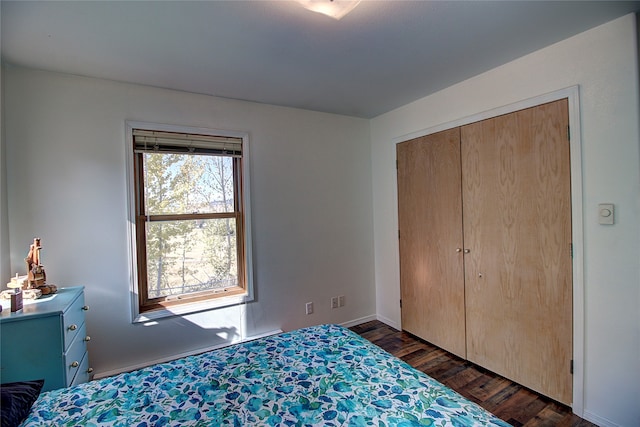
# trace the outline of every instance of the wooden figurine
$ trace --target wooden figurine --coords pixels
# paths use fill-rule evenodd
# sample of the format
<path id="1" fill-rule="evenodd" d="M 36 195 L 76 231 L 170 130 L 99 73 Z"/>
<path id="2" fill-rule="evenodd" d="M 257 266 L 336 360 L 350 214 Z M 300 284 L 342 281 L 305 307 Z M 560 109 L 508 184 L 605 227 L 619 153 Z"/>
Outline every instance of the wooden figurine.
<path id="1" fill-rule="evenodd" d="M 54 285 L 46 285 L 46 274 L 43 266 L 40 262 L 40 257 L 41 243 L 40 238 L 34 238 L 33 244 L 31 246 L 28 254 L 25 260 L 27 267 L 27 280 L 29 289 L 37 289 L 41 291 L 42 295 L 48 295 L 57 291 L 57 287 Z"/>
<path id="2" fill-rule="evenodd" d="M 46 275 L 43 267 L 40 263 L 40 251 L 41 249 L 40 238 L 35 238 L 33 243 L 30 247 L 30 251 L 25 259 L 27 265 L 28 283 L 29 288 L 36 288 L 46 283 Z"/>

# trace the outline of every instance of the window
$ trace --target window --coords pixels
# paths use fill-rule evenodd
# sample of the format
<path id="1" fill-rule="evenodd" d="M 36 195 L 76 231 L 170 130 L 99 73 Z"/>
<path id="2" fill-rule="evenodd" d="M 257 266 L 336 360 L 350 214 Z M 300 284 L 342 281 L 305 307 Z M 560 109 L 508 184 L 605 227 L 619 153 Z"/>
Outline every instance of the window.
<path id="1" fill-rule="evenodd" d="M 135 258 L 134 264 L 137 300 L 137 309 L 134 314 L 148 318 L 189 312 L 224 305 L 220 300 L 230 303 L 239 302 L 250 295 L 248 244 L 246 181 L 246 138 L 215 133 L 198 129 L 200 133 L 180 132 L 132 125 L 130 129 L 132 145 L 132 195 L 134 231 L 132 235 Z"/>

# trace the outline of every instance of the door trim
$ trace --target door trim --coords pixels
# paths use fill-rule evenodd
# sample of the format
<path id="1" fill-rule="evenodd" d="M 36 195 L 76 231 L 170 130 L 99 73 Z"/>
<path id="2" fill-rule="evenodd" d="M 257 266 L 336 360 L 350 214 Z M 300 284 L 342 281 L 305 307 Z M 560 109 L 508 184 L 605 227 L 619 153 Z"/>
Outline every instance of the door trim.
<path id="1" fill-rule="evenodd" d="M 583 418 L 584 406 L 584 329 L 585 325 L 584 310 L 584 252 L 582 168 L 582 156 L 579 85 L 569 87 L 541 95 L 444 123 L 397 137 L 392 140 L 394 144 L 456 127 L 465 125 L 565 98 L 568 99 L 570 135 L 571 189 L 572 214 L 573 268 L 573 382 L 573 400 L 571 405 L 573 413 Z"/>

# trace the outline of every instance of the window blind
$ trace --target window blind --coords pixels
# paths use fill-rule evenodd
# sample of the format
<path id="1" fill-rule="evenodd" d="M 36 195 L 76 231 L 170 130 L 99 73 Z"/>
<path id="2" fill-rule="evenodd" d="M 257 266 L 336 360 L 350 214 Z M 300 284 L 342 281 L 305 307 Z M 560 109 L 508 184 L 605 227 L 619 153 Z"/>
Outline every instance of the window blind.
<path id="1" fill-rule="evenodd" d="M 133 129 L 134 153 L 160 153 L 183 154 L 214 155 L 221 156 L 242 157 L 242 139 L 234 137 L 215 136 L 209 135 L 189 134 L 170 132 Z"/>

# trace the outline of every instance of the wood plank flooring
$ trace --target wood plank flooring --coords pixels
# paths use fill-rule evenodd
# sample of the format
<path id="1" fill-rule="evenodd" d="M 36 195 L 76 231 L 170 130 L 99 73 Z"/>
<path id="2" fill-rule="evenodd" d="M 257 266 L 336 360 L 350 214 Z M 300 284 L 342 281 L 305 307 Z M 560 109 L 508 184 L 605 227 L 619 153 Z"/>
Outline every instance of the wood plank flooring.
<path id="1" fill-rule="evenodd" d="M 468 399 L 478 404 L 515 427 L 597 427 L 597 426 L 572 414 L 571 409 L 500 376 L 475 365 L 426 342 L 406 332 L 398 331 L 379 321 L 372 321 L 349 328 L 385 350 L 454 390 Z"/>

